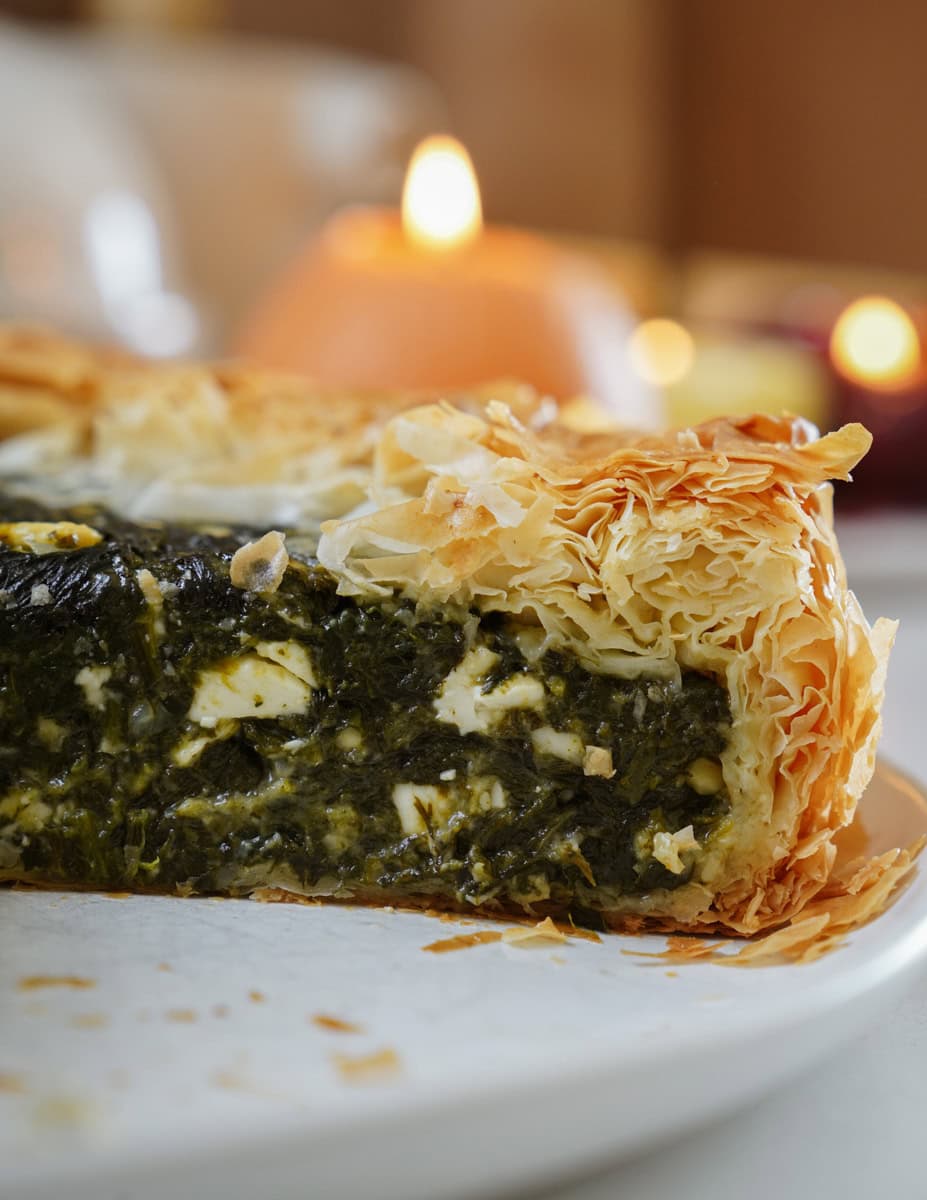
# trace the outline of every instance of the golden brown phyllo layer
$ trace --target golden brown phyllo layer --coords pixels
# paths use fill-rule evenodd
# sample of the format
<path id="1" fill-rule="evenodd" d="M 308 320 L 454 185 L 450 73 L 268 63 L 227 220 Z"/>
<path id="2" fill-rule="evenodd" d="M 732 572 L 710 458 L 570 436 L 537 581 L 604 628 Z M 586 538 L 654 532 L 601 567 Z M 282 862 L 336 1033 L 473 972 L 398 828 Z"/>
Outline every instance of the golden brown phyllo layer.
<path id="1" fill-rule="evenodd" d="M 714 422 L 661 436 L 578 432 L 566 412 L 510 386 L 452 398 L 319 396 L 305 383 L 232 368 L 155 368 L 104 360 L 76 346 L 11 331 L 0 344 L 0 417 L 10 435 L 0 449 L 7 498 L 0 507 L 0 587 L 8 630 L 0 752 L 0 875 L 109 886 L 247 893 L 272 886 L 299 893 L 599 916 L 608 925 L 644 918 L 663 927 L 754 933 L 792 918 L 828 881 L 835 833 L 849 822 L 872 771 L 892 623 L 867 624 L 846 582 L 833 532 L 828 479 L 846 479 L 870 441 L 859 425 L 819 438 L 807 424 L 787 417 Z M 50 683 L 41 695 L 27 681 L 39 668 Z"/>

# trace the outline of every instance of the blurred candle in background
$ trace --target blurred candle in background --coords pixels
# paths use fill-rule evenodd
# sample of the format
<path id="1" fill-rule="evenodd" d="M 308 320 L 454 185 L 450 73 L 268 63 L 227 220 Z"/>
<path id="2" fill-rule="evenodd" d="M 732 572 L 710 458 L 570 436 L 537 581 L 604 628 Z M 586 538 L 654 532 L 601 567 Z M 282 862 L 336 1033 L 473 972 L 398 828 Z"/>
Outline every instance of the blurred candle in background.
<path id="1" fill-rule="evenodd" d="M 911 318 L 901 306 L 889 298 L 880 296 L 866 296 L 855 301 L 845 308 L 835 323 L 830 340 L 830 351 L 835 366 L 848 380 L 876 391 L 897 392 L 915 382 L 921 365 L 920 343 L 917 330 Z"/>
<path id="2" fill-rule="evenodd" d="M 670 425 L 689 426 L 718 417 L 788 411 L 821 424 L 827 421 L 831 383 L 818 355 L 807 347 L 760 335 L 749 335 L 735 330 L 727 333 L 692 331 L 676 320 L 661 317 L 642 321 L 630 338 L 631 365 L 643 379 L 662 389 Z"/>
<path id="3" fill-rule="evenodd" d="M 695 356 L 695 344 L 692 336 L 686 328 L 674 320 L 666 318 L 652 318 L 641 323 L 632 333 L 629 344 L 632 366 L 639 376 L 655 386 L 666 388 L 684 379 L 691 369 Z"/>
<path id="4" fill-rule="evenodd" d="M 854 473 L 854 486 L 841 494 L 843 504 L 927 504 L 927 476 L 924 459 L 927 442 L 927 378 L 920 332 L 908 312 L 893 300 L 883 296 L 872 295 L 859 298 L 846 307 L 834 324 L 828 348 L 835 375 L 834 423 L 861 421 L 874 437 L 873 448 Z"/>
<path id="5" fill-rule="evenodd" d="M 611 416 L 639 427 L 654 427 L 661 422 L 661 406 L 648 383 L 632 369 L 628 343 L 633 324 L 612 282 L 589 260 L 538 236 L 515 229 L 483 226 L 477 179 L 465 149 L 452 138 L 428 138 L 413 154 L 406 180 L 402 212 L 379 208 L 353 208 L 336 215 L 257 304 L 238 339 L 237 351 L 256 362 L 309 374 L 322 383 L 342 386 L 438 389 L 470 386 L 501 378 L 517 378 L 558 399 L 585 393 L 598 399 Z"/>

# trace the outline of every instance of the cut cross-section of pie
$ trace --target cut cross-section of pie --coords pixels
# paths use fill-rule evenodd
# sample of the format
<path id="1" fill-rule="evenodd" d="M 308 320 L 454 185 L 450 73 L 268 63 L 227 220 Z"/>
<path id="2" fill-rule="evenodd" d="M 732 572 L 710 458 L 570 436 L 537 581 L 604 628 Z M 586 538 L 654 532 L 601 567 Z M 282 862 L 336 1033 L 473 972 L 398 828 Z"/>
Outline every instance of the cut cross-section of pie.
<path id="1" fill-rule="evenodd" d="M 835 833 L 848 823 L 872 771 L 892 623 L 869 627 L 846 583 L 831 524 L 829 478 L 845 478 L 870 441 L 858 425 L 818 439 L 805 423 L 785 418 L 720 421 L 661 437 L 581 433 L 519 391 L 438 404 L 339 398 L 339 423 L 292 383 L 248 374 L 247 397 L 233 373 L 88 362 L 79 401 L 62 399 L 72 438 L 62 449 L 63 416 L 36 432 L 19 429 L 0 454 L 7 479 L 0 518 L 0 878 L 109 888 L 248 894 L 274 889 L 300 895 L 563 915 L 619 927 L 641 920 L 667 928 L 753 933 L 793 917 L 828 881 Z M 185 447 L 177 412 L 202 415 L 200 436 L 225 438 L 223 445 Z M 153 450 L 144 481 L 129 467 L 143 429 Z M 293 501 L 306 478 L 314 515 Z M 63 386 L 19 376 L 15 388 Z"/>

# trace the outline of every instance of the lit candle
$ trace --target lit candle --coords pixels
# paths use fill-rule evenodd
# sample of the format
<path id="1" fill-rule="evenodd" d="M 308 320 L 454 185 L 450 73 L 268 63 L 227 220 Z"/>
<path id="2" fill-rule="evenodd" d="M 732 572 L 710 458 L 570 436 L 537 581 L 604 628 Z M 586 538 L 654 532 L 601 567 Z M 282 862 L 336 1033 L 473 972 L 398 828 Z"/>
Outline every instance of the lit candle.
<path id="1" fill-rule="evenodd" d="M 841 314 L 835 324 L 830 339 L 830 353 L 835 366 L 847 379 L 877 391 L 898 392 L 915 383 L 920 367 L 920 343 L 917 330 L 910 317 L 901 306 L 886 297 L 866 296 L 851 303 Z"/>
<path id="2" fill-rule="evenodd" d="M 453 138 L 428 138 L 413 155 L 406 180 L 402 211 L 355 207 L 336 216 L 268 292 L 247 322 L 236 349 L 246 357 L 271 366 L 307 373 L 323 384 L 377 388 L 452 389 L 504 378 L 520 379 L 557 398 L 591 394 L 622 420 L 645 428 L 659 424 L 661 409 L 648 386 L 631 368 L 628 345 L 632 324 L 608 279 L 589 261 L 540 237 L 513 228 L 483 227 L 478 183 L 466 151 Z"/>
<path id="3" fill-rule="evenodd" d="M 860 421 L 874 434 L 873 448 L 854 473 L 854 487 L 841 495 L 842 502 L 850 504 L 900 502 L 910 504 L 927 504 L 927 477 L 924 472 L 923 448 L 927 439 L 927 376 L 919 332 L 908 313 L 895 302 L 883 296 L 865 296 L 851 303 L 836 320 L 830 338 L 830 357 L 836 375 L 835 422 Z"/>

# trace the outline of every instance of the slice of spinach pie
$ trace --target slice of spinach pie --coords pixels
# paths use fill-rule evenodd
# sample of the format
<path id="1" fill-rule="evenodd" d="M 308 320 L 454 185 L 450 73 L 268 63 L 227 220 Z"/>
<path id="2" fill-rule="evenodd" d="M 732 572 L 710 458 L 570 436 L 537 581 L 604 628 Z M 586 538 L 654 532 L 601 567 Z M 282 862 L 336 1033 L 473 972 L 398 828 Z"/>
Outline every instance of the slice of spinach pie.
<path id="1" fill-rule="evenodd" d="M 295 894 L 565 915 L 595 912 L 612 927 L 642 919 L 666 928 L 752 933 L 790 919 L 828 881 L 836 832 L 848 823 L 873 767 L 891 623 L 869 627 L 847 588 L 832 528 L 827 479 L 845 478 L 870 441 L 858 425 L 817 440 L 801 421 L 762 417 L 654 436 L 582 434 L 521 390 L 434 403 L 342 397 L 328 405 L 294 382 L 224 369 L 143 367 L 79 354 L 76 392 L 35 365 L 57 353 L 39 339 L 26 348 L 32 374 L 0 364 L 0 401 L 42 388 L 61 408 L 31 429 L 20 423 L 0 450 L 5 490 L 0 498 L 0 878 L 107 888 L 249 894 L 272 888 Z"/>

